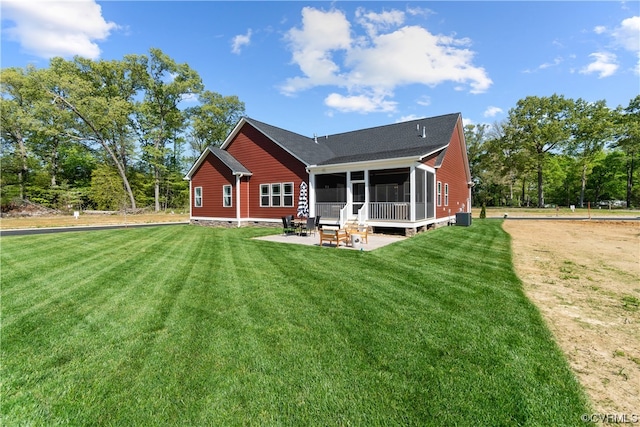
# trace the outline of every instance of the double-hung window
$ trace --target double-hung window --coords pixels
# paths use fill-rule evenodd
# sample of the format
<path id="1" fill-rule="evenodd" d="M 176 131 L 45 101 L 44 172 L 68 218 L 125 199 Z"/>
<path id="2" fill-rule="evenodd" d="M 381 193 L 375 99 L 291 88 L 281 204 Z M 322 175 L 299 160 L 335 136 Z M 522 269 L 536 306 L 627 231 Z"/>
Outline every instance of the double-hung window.
<path id="1" fill-rule="evenodd" d="M 281 185 L 282 184 L 279 183 L 275 184 L 271 184 L 271 206 L 280 206 L 281 204 Z"/>
<path id="2" fill-rule="evenodd" d="M 441 206 L 442 204 L 442 184 L 439 180 L 437 183 L 437 206 Z"/>
<path id="3" fill-rule="evenodd" d="M 444 202 L 445 206 L 448 206 L 449 190 L 449 188 L 448 183 L 445 183 L 444 188 Z"/>
<path id="4" fill-rule="evenodd" d="M 293 205 L 293 183 L 284 183 L 282 184 L 283 192 L 283 206 L 288 207 L 294 206 Z"/>
<path id="5" fill-rule="evenodd" d="M 269 207 L 270 205 L 270 185 L 268 184 L 261 184 L 260 187 L 260 206 L 263 207 Z"/>
<path id="6" fill-rule="evenodd" d="M 223 207 L 232 207 L 232 186 L 230 185 L 224 185 L 223 188 Z"/>
<path id="7" fill-rule="evenodd" d="M 202 207 L 203 205 L 202 187 L 195 187 L 194 190 L 194 207 Z"/>

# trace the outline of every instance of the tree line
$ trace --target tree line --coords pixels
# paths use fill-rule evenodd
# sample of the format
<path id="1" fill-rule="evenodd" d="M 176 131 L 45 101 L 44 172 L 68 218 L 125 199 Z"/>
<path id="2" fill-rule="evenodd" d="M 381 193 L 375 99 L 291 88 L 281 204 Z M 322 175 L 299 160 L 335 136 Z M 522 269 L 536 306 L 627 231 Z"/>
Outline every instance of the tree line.
<path id="1" fill-rule="evenodd" d="M 620 206 L 640 207 L 640 178 L 635 170 L 640 152 L 640 95 L 630 100 L 628 105 L 610 109 L 604 100 L 589 102 L 582 99 L 571 99 L 555 94 L 548 97 L 530 96 L 518 101 L 516 106 L 510 110 L 506 119 L 491 125 L 465 125 L 465 132 L 471 173 L 475 184 L 472 190 L 474 206 L 523 206 L 546 207 L 552 205 L 562 206 L 611 205 L 612 201 L 618 201 Z"/>
<path id="2" fill-rule="evenodd" d="M 57 209 L 86 208 L 113 210 L 153 206 L 155 211 L 188 206 L 188 184 L 183 179 L 185 170 L 207 146 L 220 144 L 245 111 L 244 103 L 235 96 L 225 96 L 205 89 L 200 75 L 188 65 L 178 63 L 158 49 L 150 49 L 149 55 L 127 55 L 121 60 L 93 60 L 77 57 L 72 60 L 53 58 L 47 68 L 3 68 L 0 77 L 1 162 L 0 179 L 3 207 L 23 199 Z"/>
<path id="3" fill-rule="evenodd" d="M 182 177 L 198 155 L 208 146 L 220 145 L 245 111 L 244 103 L 235 96 L 225 96 L 205 89 L 199 74 L 187 65 L 178 63 L 158 49 L 150 49 L 149 55 L 127 55 L 122 60 L 52 59 L 47 68 L 4 68 L 0 73 L 1 205 L 6 206 L 16 201 L 27 200 L 57 209 L 86 208 L 114 210 L 152 206 L 154 210 L 187 208 L 188 202 L 188 184 Z M 604 100 L 592 102 L 555 95 L 548 97 L 531 96 L 519 101 L 502 123 L 464 126 L 473 183 L 473 205 L 518 206 L 577 205 L 612 200 L 624 200 L 628 206 L 640 206 L 640 180 L 635 170 L 640 146 L 640 95 L 630 100 L 628 106 L 609 109 Z"/>

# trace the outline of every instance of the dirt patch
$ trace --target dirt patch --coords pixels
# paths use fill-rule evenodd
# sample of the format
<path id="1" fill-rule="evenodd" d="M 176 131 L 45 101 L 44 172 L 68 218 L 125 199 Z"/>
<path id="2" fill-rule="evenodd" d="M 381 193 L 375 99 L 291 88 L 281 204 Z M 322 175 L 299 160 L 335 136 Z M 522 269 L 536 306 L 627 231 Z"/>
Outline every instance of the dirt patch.
<path id="1" fill-rule="evenodd" d="M 113 214 L 87 214 L 81 213 L 77 219 L 72 215 L 50 215 L 7 217 L 3 217 L 0 221 L 0 229 L 6 230 L 11 229 L 34 228 L 59 227 L 89 226 L 96 225 L 117 225 L 172 222 L 186 222 L 190 219 L 188 214 L 164 212 L 150 213 L 128 214 L 121 213 Z"/>
<path id="2" fill-rule="evenodd" d="M 502 227 L 511 235 L 515 269 L 524 284 L 525 293 L 537 305 L 560 346 L 565 353 L 574 372 L 590 397 L 595 411 L 607 414 L 617 413 L 640 414 L 640 223 L 636 221 L 563 221 L 507 220 Z"/>

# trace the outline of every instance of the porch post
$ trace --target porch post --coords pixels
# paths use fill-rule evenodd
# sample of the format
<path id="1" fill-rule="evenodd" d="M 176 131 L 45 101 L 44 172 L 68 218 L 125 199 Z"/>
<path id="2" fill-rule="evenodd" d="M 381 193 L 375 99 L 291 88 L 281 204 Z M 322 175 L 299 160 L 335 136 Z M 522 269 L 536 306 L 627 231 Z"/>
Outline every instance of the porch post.
<path id="1" fill-rule="evenodd" d="M 365 200 L 363 208 L 364 208 L 364 216 L 363 220 L 368 222 L 369 218 L 369 205 L 371 198 L 370 199 L 370 194 L 371 190 L 370 189 L 369 170 L 365 168 L 364 172 L 365 188 Z"/>
<path id="2" fill-rule="evenodd" d="M 308 181 L 309 192 L 308 190 L 309 210 L 309 217 L 315 217 L 316 215 L 315 207 L 316 202 L 315 181 L 315 173 L 311 172 L 307 172 L 309 173 Z"/>
<path id="3" fill-rule="evenodd" d="M 241 198 L 241 187 L 240 189 L 242 175 L 238 174 L 237 176 L 236 174 L 236 208 L 237 226 L 241 228 L 241 208 L 240 204 Z"/>
<path id="4" fill-rule="evenodd" d="M 352 182 L 351 177 L 351 173 L 350 171 L 346 171 L 346 208 L 347 216 L 350 217 L 352 216 L 352 209 L 351 207 L 353 203 Z"/>
<path id="5" fill-rule="evenodd" d="M 415 165 L 410 166 L 410 206 L 409 219 L 411 222 L 415 222 L 416 214 L 415 215 L 416 205 L 416 178 Z"/>

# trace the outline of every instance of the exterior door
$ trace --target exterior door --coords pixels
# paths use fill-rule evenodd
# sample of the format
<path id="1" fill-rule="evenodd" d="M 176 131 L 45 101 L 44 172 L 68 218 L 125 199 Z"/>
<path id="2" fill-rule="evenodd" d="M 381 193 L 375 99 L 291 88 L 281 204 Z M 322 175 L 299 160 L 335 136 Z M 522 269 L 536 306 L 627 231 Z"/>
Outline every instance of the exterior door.
<path id="1" fill-rule="evenodd" d="M 364 204 L 366 199 L 365 195 L 365 191 L 366 191 L 364 182 L 353 182 L 352 185 L 352 214 L 357 216 L 358 211 L 362 208 Z"/>

